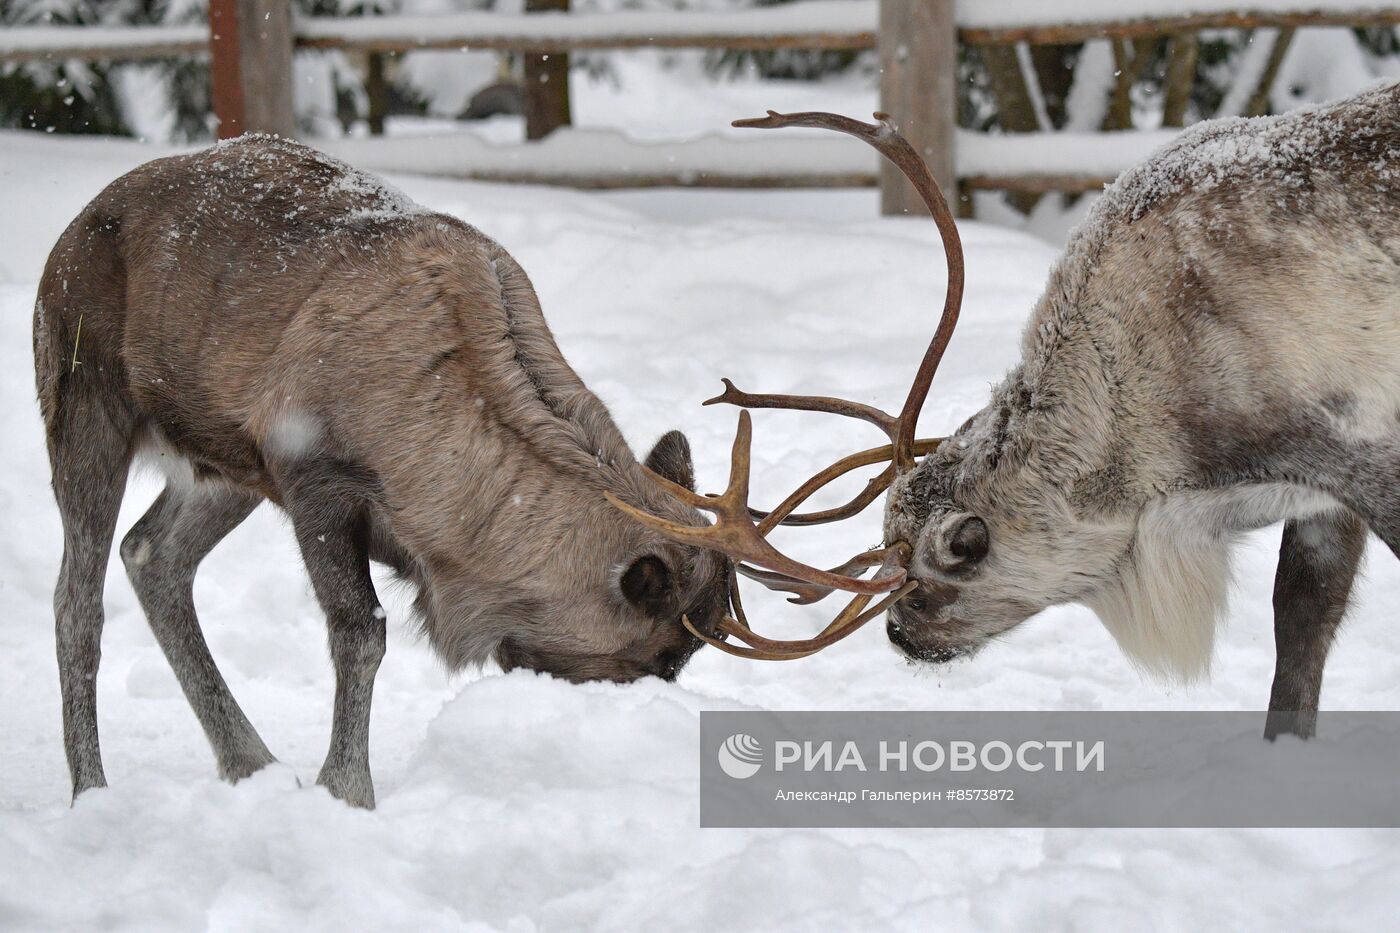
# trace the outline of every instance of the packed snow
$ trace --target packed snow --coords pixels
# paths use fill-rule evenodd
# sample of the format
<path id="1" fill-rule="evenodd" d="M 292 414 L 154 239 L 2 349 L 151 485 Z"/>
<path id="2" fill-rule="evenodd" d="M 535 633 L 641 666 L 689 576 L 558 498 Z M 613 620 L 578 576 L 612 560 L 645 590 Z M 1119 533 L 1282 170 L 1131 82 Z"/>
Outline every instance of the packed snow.
<path id="1" fill-rule="evenodd" d="M 195 588 L 204 628 L 231 688 L 282 763 L 235 787 L 219 783 L 203 738 L 115 560 L 108 576 L 100 712 L 109 787 L 68 805 L 50 603 L 61 547 L 32 380 L 30 330 L 35 288 L 47 251 L 68 221 L 107 181 L 160 151 L 139 144 L 0 133 L 0 510 L 9 533 L 0 542 L 0 863 L 0 929 L 26 929 L 780 930 L 1066 930 L 1380 928 L 1400 910 L 1400 833 L 1393 831 L 699 830 L 697 719 L 701 709 L 1264 709 L 1273 665 L 1270 599 L 1277 528 L 1251 536 L 1240 557 L 1231 619 L 1218 644 L 1212 681 L 1183 689 L 1141 679 L 1088 611 L 1073 606 L 1045 612 L 967 663 L 927 670 L 902 662 L 874 624 L 823 655 L 787 664 L 753 664 L 703 650 L 675 683 L 574 686 L 524 672 L 445 673 L 414 628 L 406 591 L 384 586 L 391 642 L 376 688 L 371 747 L 380 809 L 355 812 L 312 785 L 328 736 L 333 684 L 322 622 L 284 518 L 264 505 L 209 557 Z M 945 280 L 935 232 L 927 221 L 877 218 L 874 192 L 643 192 L 587 194 L 399 176 L 390 180 L 418 202 L 475 224 L 508 247 L 533 277 L 561 347 L 640 450 L 671 426 L 690 433 L 703 487 L 723 484 L 733 412 L 699 406 L 726 375 L 753 390 L 835 393 L 896 407 L 930 332 Z M 946 433 L 976 409 L 1016 353 L 1020 328 L 1058 250 L 1021 232 L 964 222 L 968 280 L 964 318 L 922 417 L 924 434 Z M 1377 545 L 1327 669 L 1324 709 L 1394 709 L 1400 702 L 1400 563 Z M 755 415 L 755 501 L 771 503 L 817 467 L 878 440 L 862 425 L 763 411 Z M 843 527 L 784 530 L 778 542 L 813 563 L 836 562 L 880 538 L 875 510 Z M 827 606 L 797 608 L 761 591 L 748 597 L 754 623 L 777 635 L 811 634 L 824 622 Z M 151 475 L 131 485 L 118 534 L 131 525 L 159 489 Z"/>

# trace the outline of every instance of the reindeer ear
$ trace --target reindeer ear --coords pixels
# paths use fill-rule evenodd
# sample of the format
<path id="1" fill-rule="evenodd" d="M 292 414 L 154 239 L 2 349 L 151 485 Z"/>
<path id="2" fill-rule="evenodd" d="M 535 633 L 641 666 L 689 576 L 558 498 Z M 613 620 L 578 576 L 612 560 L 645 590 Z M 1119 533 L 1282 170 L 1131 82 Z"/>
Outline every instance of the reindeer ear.
<path id="1" fill-rule="evenodd" d="M 690 445 L 684 434 L 677 430 L 672 430 L 661 437 L 645 460 L 645 466 L 652 471 L 677 484 L 694 491 L 696 487 Z"/>
<path id="2" fill-rule="evenodd" d="M 968 564 L 977 564 L 986 557 L 990 546 L 990 533 L 984 521 L 973 515 L 965 515 L 960 518 L 948 536 L 948 549 L 953 558 Z"/>
<path id="3" fill-rule="evenodd" d="M 990 532 L 985 522 L 974 514 L 963 512 L 950 512 L 939 521 L 930 524 L 921 535 L 918 550 L 920 559 L 938 570 L 951 573 L 968 572 L 976 568 L 987 555 L 990 548 Z"/>
<path id="4" fill-rule="evenodd" d="M 665 562 L 655 555 L 646 555 L 633 562 L 623 574 L 620 580 L 620 589 L 628 601 L 655 614 L 661 614 L 669 603 L 672 585 L 671 574 Z"/>

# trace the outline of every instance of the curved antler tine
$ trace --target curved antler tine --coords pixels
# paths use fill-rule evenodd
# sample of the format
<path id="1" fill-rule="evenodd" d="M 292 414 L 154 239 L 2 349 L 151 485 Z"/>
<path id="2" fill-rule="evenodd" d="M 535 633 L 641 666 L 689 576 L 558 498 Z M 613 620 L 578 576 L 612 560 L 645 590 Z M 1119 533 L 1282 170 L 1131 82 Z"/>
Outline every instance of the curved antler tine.
<path id="1" fill-rule="evenodd" d="M 833 632 L 847 627 L 854 618 L 858 617 L 870 602 L 873 597 L 861 594 L 854 597 L 845 605 L 835 618 L 814 638 L 788 641 L 767 638 L 751 631 L 747 631 L 741 636 L 743 641 L 752 647 L 774 651 L 792 650 L 797 651 L 819 650 L 814 644 Z"/>
<path id="2" fill-rule="evenodd" d="M 734 557 L 809 583 L 847 591 L 874 595 L 893 589 L 901 582 L 869 581 L 818 569 L 793 560 L 772 547 L 749 520 L 747 503 L 751 462 L 752 418 L 747 410 L 741 410 L 732 454 L 730 484 L 725 493 L 714 499 L 706 506 L 717 514 L 719 521 L 707 539 Z M 714 543 L 722 534 L 724 538 L 722 545 Z"/>
<path id="3" fill-rule="evenodd" d="M 834 591 L 831 587 L 821 586 L 779 573 L 738 564 L 735 568 L 741 574 L 760 583 L 769 589 L 797 594 L 789 602 L 800 605 L 818 602 Z M 845 576 L 859 573 L 872 567 L 881 567 L 875 578 L 888 579 L 892 559 L 901 571 L 908 559 L 907 555 L 894 551 L 897 545 L 865 551 L 828 572 Z"/>
<path id="4" fill-rule="evenodd" d="M 740 410 L 735 440 L 731 452 L 731 463 L 729 487 L 720 498 L 747 503 L 750 482 L 751 460 L 752 418 L 747 410 Z"/>
<path id="5" fill-rule="evenodd" d="M 811 640 L 816 650 L 821 650 L 847 637 L 870 621 L 882 614 L 895 603 L 918 587 L 916 582 L 910 581 L 891 593 L 869 608 L 843 623 L 834 622 L 822 634 Z"/>
<path id="6" fill-rule="evenodd" d="M 702 402 L 702 406 L 706 406 L 718 404 L 731 404 L 742 407 L 744 403 L 740 399 L 748 396 L 748 394 L 737 388 L 731 379 L 721 376 L 721 380 L 725 387 L 725 391 Z"/>
<path id="7" fill-rule="evenodd" d="M 771 512 L 764 515 L 758 525 L 760 532 L 765 534 L 778 524 L 795 525 L 809 525 L 822 524 L 845 518 L 863 511 L 882 492 L 890 486 L 895 475 L 892 465 L 870 480 L 858 495 L 841 506 L 796 516 L 790 514 L 797 506 L 830 481 L 814 482 L 820 477 L 815 477 Z"/>
<path id="8" fill-rule="evenodd" d="M 682 623 L 691 634 L 726 654 L 753 660 L 790 660 L 807 656 L 816 652 L 792 653 L 766 651 L 741 644 L 734 644 L 708 636 L 696 629 L 686 616 L 682 616 Z M 734 623 L 733 619 L 724 619 L 725 623 Z M 725 632 L 732 632 L 733 628 L 726 628 Z"/>
<path id="9" fill-rule="evenodd" d="M 813 128 L 832 129 L 862 138 L 877 134 L 883 129 L 893 129 L 886 114 L 877 112 L 874 117 L 881 123 L 870 124 L 845 116 L 821 111 L 791 113 L 785 114 L 769 109 L 765 117 L 740 119 L 732 122 L 732 126 L 738 128 L 780 128 L 797 126 Z"/>
<path id="10" fill-rule="evenodd" d="M 712 508 L 712 497 L 697 493 L 686 487 L 676 483 L 657 473 L 643 464 L 640 469 L 649 480 L 676 499 L 695 508 L 708 509 Z"/>
<path id="11" fill-rule="evenodd" d="M 761 520 L 758 527 L 765 534 L 778 524 L 797 526 L 821 524 L 843 519 L 859 513 L 893 482 L 894 471 L 889 468 L 872 478 L 857 496 L 841 506 L 811 513 L 791 514 L 794 510 L 819 490 L 836 479 L 860 467 L 890 460 L 893 455 L 893 445 L 888 445 L 850 455 L 808 480 L 778 506 L 768 512 L 752 509 L 750 515 Z M 945 438 L 926 438 L 915 441 L 914 450 L 916 456 L 922 456 L 934 451 Z"/>
<path id="12" fill-rule="evenodd" d="M 875 580 L 890 579 L 899 579 L 903 585 L 907 577 L 907 569 L 912 559 L 913 548 L 905 541 L 898 541 L 879 550 L 867 553 L 873 558 L 878 557 L 880 561 L 879 567 L 873 576 Z"/>
<path id="13" fill-rule="evenodd" d="M 867 608 L 872 597 L 861 595 L 853 598 L 833 622 L 817 636 L 803 640 L 785 641 L 765 638 L 747 628 L 741 628 L 731 619 L 726 618 L 721 625 L 722 631 L 744 642 L 744 645 L 733 645 L 705 635 L 694 628 L 686 617 L 681 618 L 688 630 L 704 641 L 732 655 L 758 660 L 793 660 L 814 654 L 848 637 L 916 588 L 917 584 L 911 581 Z"/>
<path id="14" fill-rule="evenodd" d="M 744 616 L 738 593 L 737 579 L 730 568 L 731 602 L 737 617 L 721 619 L 720 630 L 726 637 L 732 637 L 743 643 L 735 645 L 698 631 L 684 615 L 681 622 L 695 636 L 729 654 L 759 660 L 790 660 L 811 655 L 847 637 L 918 587 L 917 581 L 907 581 L 871 606 L 872 595 L 859 594 L 848 603 L 830 624 L 811 639 L 787 641 L 766 638 L 753 631 Z M 849 564 L 871 566 L 878 562 L 877 578 L 903 579 L 905 567 L 913 551 L 907 543 L 899 543 L 856 556 Z"/>
<path id="15" fill-rule="evenodd" d="M 832 129 L 864 140 L 898 168 L 915 188 L 931 214 L 942 237 L 947 265 L 947 290 L 941 319 L 917 372 L 897 420 L 898 428 L 894 441 L 894 463 L 898 474 L 912 469 L 915 463 L 914 442 L 918 416 L 958 319 L 963 294 L 965 275 L 963 253 L 953 214 L 929 169 L 918 153 L 898 132 L 887 114 L 875 113 L 878 126 L 831 113 L 815 112 L 784 114 L 769 110 L 767 117 L 734 121 L 735 127 L 774 128 L 797 126 Z"/>
<path id="16" fill-rule="evenodd" d="M 898 425 L 896 418 L 872 406 L 857 402 L 832 397 L 777 394 L 754 394 L 738 389 L 731 380 L 724 378 L 725 392 L 703 402 L 702 405 L 729 404 L 744 408 L 797 410 L 833 414 L 865 421 L 878 427 L 893 441 L 897 435 Z"/>
<path id="17" fill-rule="evenodd" d="M 736 562 L 730 562 L 729 577 L 730 590 L 729 595 L 730 604 L 734 614 L 733 618 L 745 629 L 750 628 L 741 597 L 736 573 L 738 565 Z"/>
<path id="18" fill-rule="evenodd" d="M 660 532 L 673 540 L 702 547 L 714 547 L 714 542 L 710 539 L 714 526 L 690 526 L 662 518 L 628 504 L 610 492 L 605 491 L 604 496 L 609 503 L 638 522 Z"/>
<path id="19" fill-rule="evenodd" d="M 796 561 L 775 549 L 760 533 L 748 515 L 748 498 L 752 431 L 752 420 L 748 410 L 741 410 L 731 457 L 730 485 L 722 495 L 714 497 L 701 497 L 690 494 L 682 499 L 697 507 L 713 512 L 716 516 L 715 525 L 691 526 L 657 516 L 624 502 L 611 492 L 604 492 L 607 501 L 631 518 L 678 542 L 719 551 L 736 560 L 743 561 L 819 586 L 872 595 L 877 595 L 896 588 L 903 580 L 867 580 L 822 570 Z"/>
<path id="20" fill-rule="evenodd" d="M 809 583 L 783 574 L 739 564 L 737 570 L 746 577 L 760 583 L 768 589 L 794 594 L 787 601 L 799 605 L 806 605 L 818 602 L 835 591 L 831 588 Z"/>
<path id="21" fill-rule="evenodd" d="M 869 595 L 879 595 L 895 589 L 904 582 L 903 572 L 897 577 L 891 577 L 881 580 L 867 580 L 813 568 L 795 561 L 777 551 L 762 538 L 755 536 L 753 555 L 746 558 L 761 566 L 812 584 L 838 589 L 848 592 Z"/>

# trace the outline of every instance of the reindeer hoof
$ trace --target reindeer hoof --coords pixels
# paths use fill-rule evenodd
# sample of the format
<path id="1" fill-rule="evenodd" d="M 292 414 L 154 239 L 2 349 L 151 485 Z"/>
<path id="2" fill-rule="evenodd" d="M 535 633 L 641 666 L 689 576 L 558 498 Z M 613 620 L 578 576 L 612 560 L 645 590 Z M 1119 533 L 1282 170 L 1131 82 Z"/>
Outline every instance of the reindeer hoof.
<path id="1" fill-rule="evenodd" d="M 230 783 L 235 784 L 270 765 L 276 763 L 276 759 L 268 753 L 243 755 L 219 762 L 219 774 L 222 779 Z"/>
<path id="2" fill-rule="evenodd" d="M 335 797 L 354 807 L 369 810 L 375 809 L 376 803 L 372 780 L 367 772 L 356 773 L 346 769 L 323 769 L 317 780 L 317 784 L 324 787 Z"/>

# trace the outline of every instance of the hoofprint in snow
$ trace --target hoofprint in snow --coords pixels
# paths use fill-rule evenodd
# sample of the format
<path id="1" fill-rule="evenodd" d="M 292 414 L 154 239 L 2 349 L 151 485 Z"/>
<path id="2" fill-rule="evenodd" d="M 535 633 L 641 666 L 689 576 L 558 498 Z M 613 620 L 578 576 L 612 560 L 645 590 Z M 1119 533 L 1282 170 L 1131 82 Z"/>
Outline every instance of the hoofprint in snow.
<path id="1" fill-rule="evenodd" d="M 109 787 L 67 807 L 50 602 L 61 548 L 31 377 L 30 319 L 39 269 L 58 232 L 105 183 L 155 153 L 136 145 L 0 135 L 0 437 L 0 502 L 9 532 L 0 543 L 0 588 L 8 612 L 0 636 L 0 928 L 393 928 L 411 929 L 1021 929 L 1058 916 L 1075 929 L 1263 928 L 1320 917 L 1338 928 L 1373 926 L 1399 909 L 1400 836 L 1392 831 L 698 831 L 696 737 L 700 709 L 1247 709 L 1264 710 L 1273 663 L 1269 602 L 1277 528 L 1253 535 L 1238 557 L 1234 605 L 1207 684 L 1168 688 L 1138 677 L 1088 610 L 1063 607 L 1031 621 L 968 663 L 930 671 L 903 664 L 874 625 L 825 654 L 786 665 L 752 664 L 704 650 L 675 683 L 571 686 L 527 673 L 446 675 L 413 629 L 406 592 L 387 590 L 391 645 L 377 681 L 372 746 L 380 809 L 354 812 L 311 785 L 329 732 L 331 681 L 324 627 L 284 520 L 265 506 L 215 550 L 195 588 L 206 632 L 233 690 L 282 764 L 232 788 L 217 781 L 206 745 L 115 561 L 110 571 L 99 700 Z M 726 374 L 745 387 L 782 392 L 833 392 L 891 407 L 901 399 L 935 317 L 944 282 L 935 230 L 919 220 L 875 220 L 873 193 L 578 194 L 398 177 L 392 181 L 421 204 L 459 216 L 500 240 L 531 273 L 562 348 L 638 448 L 677 424 L 692 434 L 704 487 L 723 482 L 734 413 L 698 405 Z M 924 434 L 947 433 L 972 412 L 1016 355 L 1020 327 L 1042 286 L 1056 250 L 1018 233 L 967 223 L 968 295 L 961 327 L 923 415 Z M 1391 709 L 1400 701 L 1400 563 L 1377 545 L 1328 668 L 1323 709 Z M 819 466 L 874 439 L 861 427 L 777 412 L 756 415 L 754 501 L 769 503 Z M 783 531 L 779 544 L 814 563 L 833 562 L 880 537 L 875 510 L 845 527 Z M 775 595 L 754 593 L 750 616 L 773 635 L 811 634 L 824 620 L 824 607 L 792 608 Z M 129 527 L 159 489 L 154 477 L 138 477 L 118 531 Z"/>

